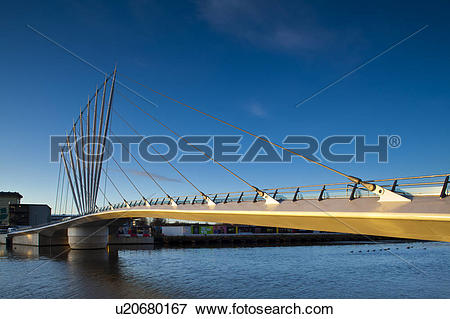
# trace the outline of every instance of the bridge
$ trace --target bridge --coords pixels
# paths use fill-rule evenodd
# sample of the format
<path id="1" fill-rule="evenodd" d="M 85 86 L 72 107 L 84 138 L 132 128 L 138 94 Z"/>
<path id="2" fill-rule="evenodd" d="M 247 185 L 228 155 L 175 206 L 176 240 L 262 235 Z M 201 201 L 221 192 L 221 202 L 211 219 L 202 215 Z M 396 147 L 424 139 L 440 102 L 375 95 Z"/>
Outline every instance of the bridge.
<path id="1" fill-rule="evenodd" d="M 152 181 L 162 196 L 147 198 L 117 160 L 112 157 L 113 162 L 139 196 L 139 200 L 127 200 L 104 166 L 107 136 L 115 136 L 110 126 L 112 113 L 137 135 L 141 134 L 113 106 L 113 99 L 116 92 L 147 117 L 179 138 L 185 138 L 125 95 L 125 89 L 149 103 L 153 103 L 117 79 L 118 73 L 116 69 L 110 74 L 106 75 L 103 83 L 95 92 L 72 125 L 70 133 L 66 134 L 66 146 L 60 150 L 60 167 L 57 185 L 55 209 L 66 207 L 70 188 L 71 202 L 76 208 L 78 214 L 62 221 L 9 233 L 8 237 L 16 244 L 31 245 L 51 245 L 68 244 L 74 249 L 104 248 L 108 244 L 109 226 L 120 218 L 143 217 L 280 227 L 381 236 L 450 242 L 450 205 L 448 183 L 450 174 L 439 174 L 411 177 L 402 177 L 374 180 L 367 180 L 344 173 L 270 141 L 251 132 L 152 89 L 122 74 L 123 77 L 171 101 L 213 120 L 277 147 L 344 178 L 345 182 L 265 189 L 255 186 L 240 174 L 221 163 L 189 141 L 184 142 L 247 186 L 246 190 L 212 194 L 205 192 L 152 145 L 149 146 L 184 180 L 196 191 L 196 195 L 175 196 L 169 193 L 155 175 L 149 172 L 145 164 L 124 145 L 124 149 L 142 170 L 142 174 Z M 123 201 L 113 205 L 101 185 L 102 176 L 105 182 L 109 182 Z M 107 205 L 99 207 L 99 191 Z M 66 186 L 66 199 L 64 204 L 63 197 Z"/>

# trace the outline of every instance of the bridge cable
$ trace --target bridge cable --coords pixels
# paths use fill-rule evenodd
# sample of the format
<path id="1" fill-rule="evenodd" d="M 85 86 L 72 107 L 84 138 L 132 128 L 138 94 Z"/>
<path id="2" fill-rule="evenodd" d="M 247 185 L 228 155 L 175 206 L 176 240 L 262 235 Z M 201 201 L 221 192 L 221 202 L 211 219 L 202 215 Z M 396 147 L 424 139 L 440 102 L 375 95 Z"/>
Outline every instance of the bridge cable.
<path id="1" fill-rule="evenodd" d="M 103 206 L 104 204 L 106 199 L 107 185 L 107 180 L 105 177 L 104 181 L 104 185 L 103 202 Z M 110 116 L 110 122 L 108 131 L 108 135 L 111 135 L 112 121 L 113 120 L 111 114 Z M 108 174 L 109 168 L 109 161 L 107 161 L 106 164 L 106 171 Z M 112 111 L 112 107 L 111 105 L 111 109 Z M 100 181 L 99 182 L 100 184 Z"/>
<path id="2" fill-rule="evenodd" d="M 103 89 L 109 79 L 111 78 L 112 74 L 111 74 L 106 77 L 105 75 L 105 80 L 103 84 L 98 89 L 100 92 Z M 84 113 L 87 108 L 87 103 L 82 109 L 82 113 Z M 92 101 L 95 97 L 95 93 L 89 101 L 92 102 Z M 78 124 L 78 117 L 75 122 L 75 124 Z M 72 133 L 72 129 L 71 128 L 70 134 Z"/>
<path id="3" fill-rule="evenodd" d="M 88 210 L 91 211 L 92 209 L 91 187 L 91 183 L 90 182 L 91 178 L 90 173 L 91 171 L 90 166 L 91 168 L 91 163 L 90 159 L 88 159 L 86 165 L 87 185 L 88 205 Z M 91 114 L 90 107 L 90 100 L 88 97 L 89 103 L 88 101 L 87 114 L 86 124 L 87 140 L 87 147 L 88 145 L 89 154 L 90 156 L 90 140 L 91 136 L 90 127 L 90 112 Z M 85 145 L 84 144 L 83 149 L 83 156 L 85 156 Z"/>
<path id="4" fill-rule="evenodd" d="M 85 212 L 84 191 L 82 174 L 81 165 L 81 156 L 79 150 L 79 143 L 76 142 L 78 141 L 77 134 L 77 129 L 78 128 L 74 127 L 73 131 L 74 137 L 74 141 L 75 155 L 78 171 L 78 175 L 79 177 L 78 181 L 80 186 L 80 198 L 81 202 L 82 212 Z"/>
<path id="5" fill-rule="evenodd" d="M 261 140 L 272 145 L 282 149 L 290 153 L 298 156 L 308 161 L 318 165 L 331 171 L 347 178 L 354 183 L 361 184 L 370 191 L 372 191 L 375 189 L 375 185 L 368 182 L 362 181 L 360 178 L 349 175 L 332 168 L 298 153 L 266 139 L 226 121 L 219 118 L 203 111 L 197 108 L 184 103 L 178 100 L 160 92 L 153 89 L 138 81 L 137 81 L 122 73 L 119 74 L 125 77 L 139 85 L 145 88 L 178 104 L 188 108 L 197 112 L 205 116 L 215 120 L 235 129 L 236 129 Z"/>
<path id="6" fill-rule="evenodd" d="M 66 195 L 65 203 L 65 207 L 64 211 L 67 212 L 68 197 L 69 185 L 69 181 L 67 180 Z"/>
<path id="7" fill-rule="evenodd" d="M 104 185 L 103 202 L 103 207 L 105 204 L 106 197 L 107 185 L 107 180 L 105 177 L 104 181 Z M 106 164 L 106 170 L 108 173 L 109 169 L 109 161 L 107 161 Z M 100 181 L 99 179 L 99 183 L 100 185 Z"/>
<path id="8" fill-rule="evenodd" d="M 61 149 L 61 156 L 63 160 L 64 165 L 67 173 L 68 173 L 70 183 L 73 196 L 77 209 L 78 213 L 81 214 L 81 208 L 79 204 L 79 199 L 75 194 L 75 189 L 73 185 L 71 176 L 69 172 L 69 168 L 67 164 L 66 159 Z M 71 150 L 69 148 L 69 152 L 71 160 L 71 166 L 73 170 L 73 159 L 71 154 Z M 78 184 L 76 184 L 77 190 L 77 194 L 78 192 Z M 74 173 L 74 178 L 76 183 L 77 183 L 75 178 L 76 176 Z"/>
<path id="9" fill-rule="evenodd" d="M 106 172 L 104 168 L 102 168 L 102 170 L 105 174 L 106 178 L 109 179 L 109 180 L 115 189 L 126 204 L 128 205 L 128 203 L 118 188 L 112 180 L 111 178 Z"/>
<path id="10" fill-rule="evenodd" d="M 69 151 L 70 159 L 70 164 L 74 178 L 76 188 L 77 196 L 76 196 L 78 204 L 79 214 L 82 214 L 83 208 L 81 198 L 81 194 L 80 189 L 81 191 L 81 185 L 79 185 L 79 180 L 75 177 L 77 176 L 75 162 L 73 158 L 73 156 L 75 145 L 70 146 L 70 142 L 68 134 L 67 137 L 66 143 Z M 74 132 L 75 128 L 72 130 L 72 134 Z M 74 141 L 75 143 L 75 139 L 74 137 Z M 77 156 L 76 153 L 75 156 Z"/>
<path id="11" fill-rule="evenodd" d="M 56 213 L 58 201 L 59 193 L 60 179 L 62 167 L 62 161 L 60 157 L 59 164 L 59 171 L 57 184 L 56 197 L 55 201 L 54 212 Z"/>
<path id="12" fill-rule="evenodd" d="M 79 202 L 76 195 L 75 194 L 75 189 L 73 185 L 72 179 L 70 175 L 71 174 L 68 174 L 68 178 L 71 188 L 73 201 L 72 204 L 73 207 L 73 202 L 75 202 L 78 213 L 80 216 L 81 212 Z M 69 171 L 69 169 L 64 155 L 63 157 L 64 165 L 67 171 Z M 75 179 L 75 176 L 74 177 Z"/>
<path id="13" fill-rule="evenodd" d="M 68 171 L 67 177 L 68 175 L 68 181 L 70 184 L 72 192 L 73 199 L 75 199 L 75 189 L 73 185 L 68 167 L 65 160 L 65 157 L 63 157 L 65 166 L 66 166 L 66 170 Z M 77 176 L 75 173 L 73 176 L 75 182 L 80 182 L 80 186 L 84 188 L 83 190 L 86 192 L 87 190 L 85 185 L 81 185 L 81 182 L 78 180 L 82 178 Z M 80 211 L 79 209 L 79 214 L 83 215 L 88 213 L 91 211 Z M 81 204 L 80 197 L 78 197 L 78 201 L 80 201 L 80 205 L 79 207 L 81 207 Z M 66 206 L 67 204 L 67 193 L 66 195 Z M 61 208 L 62 206 L 62 201 L 61 203 Z M 78 209 L 78 205 L 77 204 L 77 209 Z M 78 204 L 76 202 L 74 203 Z"/>
<path id="14" fill-rule="evenodd" d="M 86 105 L 82 110 L 80 107 L 80 116 L 82 116 L 89 107 L 89 106 L 93 99 L 95 99 L 95 104 L 97 104 L 97 100 L 98 92 L 106 87 L 107 82 L 112 75 L 110 75 L 106 77 L 104 82 L 100 87 L 99 89 L 97 86 L 95 93 L 92 98 L 88 98 L 88 101 Z M 73 134 L 77 124 L 79 123 L 80 117 L 77 117 L 73 124 L 69 134 Z M 76 209 L 80 212 L 84 209 L 80 207 L 81 209 L 82 210 Z M 76 181 L 77 186 L 76 184 L 78 190 L 78 181 Z M 85 192 L 90 193 L 89 189 Z M 96 119 L 94 119 L 95 124 L 96 123 Z M 92 149 L 95 148 L 93 144 Z M 80 186 L 82 186 L 81 181 L 80 182 Z M 76 200 L 75 196 L 73 200 Z"/>
<path id="15" fill-rule="evenodd" d="M 112 155 L 111 157 L 116 165 L 120 170 L 126 177 L 130 183 L 138 193 L 145 202 L 146 200 L 145 196 L 140 192 L 140 191 L 135 184 L 126 173 L 115 159 Z"/>
<path id="16" fill-rule="evenodd" d="M 95 138 L 97 122 L 98 97 L 98 93 L 99 91 L 97 86 L 95 93 L 94 106 L 94 114 L 92 132 L 92 142 L 90 145 L 90 151 L 89 162 L 91 163 L 90 176 L 90 187 L 89 191 L 91 199 L 93 206 L 97 205 L 96 204 L 96 200 L 94 200 L 94 168 L 95 162 L 93 162 L 94 156 L 91 154 L 94 154 L 95 148 Z"/>
<path id="17" fill-rule="evenodd" d="M 128 147 L 126 147 L 124 143 L 121 143 L 122 145 L 128 153 L 137 163 L 141 168 L 151 179 L 160 190 L 171 200 L 174 200 L 156 180 L 143 166 L 137 159 L 130 151 Z M 118 138 L 119 142 L 121 142 L 120 138 L 116 135 L 115 135 L 113 131 L 111 130 L 112 135 Z"/>
<path id="18" fill-rule="evenodd" d="M 59 207 L 60 213 L 61 213 L 63 205 L 64 191 L 65 182 L 65 178 L 66 174 L 63 174 L 62 179 L 61 188 L 60 199 L 60 203 Z"/>
<path id="19" fill-rule="evenodd" d="M 119 94 L 123 97 L 131 104 L 137 108 L 157 123 L 161 125 L 188 144 L 190 146 L 200 152 L 206 157 L 223 168 L 235 177 L 246 184 L 257 192 L 261 192 L 261 190 L 251 184 L 221 163 L 217 161 L 206 153 L 194 145 L 189 143 L 186 139 L 163 123 L 155 117 L 150 114 L 143 109 L 138 105 L 129 99 L 123 94 L 119 91 L 118 90 L 118 94 Z"/>
<path id="20" fill-rule="evenodd" d="M 209 197 L 198 188 L 178 169 L 163 155 L 152 145 L 149 146 L 168 164 L 184 179 L 196 190 L 204 197 Z M 137 135 L 142 135 L 127 121 L 114 109 L 113 108 L 113 112 Z"/>
<path id="21" fill-rule="evenodd" d="M 87 190 L 88 186 L 87 183 L 86 164 L 85 157 L 84 136 L 85 138 L 84 132 L 84 128 L 82 114 L 80 109 L 80 124 L 79 122 L 80 130 L 80 136 L 81 144 L 79 148 L 81 154 L 82 170 L 83 174 L 81 178 L 83 182 L 84 188 L 84 198 L 85 212 L 89 211 L 88 193 Z M 89 107 L 89 102 L 88 104 L 88 109 Z"/>
<path id="22" fill-rule="evenodd" d="M 88 107 L 90 102 L 92 102 L 92 100 L 97 98 L 97 92 L 105 88 L 108 80 L 111 78 L 112 74 L 105 76 L 105 80 L 104 83 L 99 87 L 101 88 L 96 88 L 96 92 L 93 96 L 92 98 L 88 99 L 88 103 L 86 105 L 82 110 L 81 108 L 81 114 L 85 114 L 84 113 Z M 78 124 L 79 118 L 77 118 L 74 122 L 69 134 L 72 134 L 74 131 L 76 125 Z M 58 191 L 59 187 L 57 190 L 57 199 L 59 196 Z M 57 208 L 57 204 L 55 204 L 55 212 Z M 84 209 L 79 210 L 79 208 L 76 209 L 80 211 L 79 212 Z M 59 186 L 59 181 L 58 184 Z M 78 189 L 78 184 L 77 187 Z M 75 201 L 75 196 L 74 199 Z"/>
<path id="23" fill-rule="evenodd" d="M 100 167 L 99 163 L 100 157 L 100 147 L 101 143 L 100 142 L 102 134 L 105 103 L 106 98 L 107 82 L 109 78 L 105 78 L 103 88 L 101 106 L 100 112 L 98 132 L 95 132 L 96 136 L 96 146 L 94 172 L 93 180 L 94 186 L 94 193 L 93 195 L 95 203 L 97 200 L 97 189 L 100 183 Z M 105 145 L 103 145 L 102 151 L 105 152 Z M 106 191 L 106 178 L 105 180 L 105 193 Z M 104 203 L 106 201 L 103 201 L 103 205 Z"/>
<path id="24" fill-rule="evenodd" d="M 102 145 L 105 145 L 106 141 L 106 138 L 108 131 L 109 126 L 111 109 L 112 105 L 114 89 L 115 88 L 116 76 L 116 68 L 115 68 L 113 73 L 113 77 L 112 79 L 110 93 L 109 91 L 108 107 L 105 122 L 106 120 L 105 126 Z M 99 168 L 100 168 L 97 179 L 97 186 L 100 181 L 100 173 L 102 169 L 104 153 L 106 153 L 103 151 L 100 156 Z M 97 196 L 97 192 L 95 195 L 95 200 Z"/>
<path id="25" fill-rule="evenodd" d="M 106 196 L 105 191 L 107 190 L 103 191 L 100 186 L 98 189 L 102 194 L 104 197 L 104 201 L 105 199 L 108 203 L 110 207 L 111 206 L 112 208 L 112 204 Z M 95 206 L 98 208 L 98 207 L 96 204 Z"/>
<path id="26" fill-rule="evenodd" d="M 80 172 L 77 176 L 75 165 L 72 154 L 72 148 L 70 145 L 69 136 L 67 136 L 67 141 L 66 141 L 68 149 L 69 149 L 70 165 L 72 169 L 73 177 L 75 182 L 76 190 L 73 185 L 69 171 L 69 168 L 66 162 L 65 157 L 66 156 L 63 156 L 64 162 L 72 191 L 73 197 L 73 198 L 78 200 L 74 203 L 76 203 L 79 214 L 83 214 L 88 212 L 83 209 L 83 205 L 82 198 L 83 192 L 87 191 L 85 187 L 87 187 L 81 183 L 82 174 L 81 176 Z M 75 189 L 77 192 L 78 196 L 75 195 Z M 76 133 L 76 130 L 72 131 Z M 62 155 L 62 151 L 61 149 L 61 153 Z"/>

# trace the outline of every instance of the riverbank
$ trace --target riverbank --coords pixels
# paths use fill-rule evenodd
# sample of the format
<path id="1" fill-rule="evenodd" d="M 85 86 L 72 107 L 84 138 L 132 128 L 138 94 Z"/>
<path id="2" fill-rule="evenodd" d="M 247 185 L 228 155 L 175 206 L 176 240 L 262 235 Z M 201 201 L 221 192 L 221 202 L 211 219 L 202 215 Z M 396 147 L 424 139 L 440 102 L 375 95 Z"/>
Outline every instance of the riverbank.
<path id="1" fill-rule="evenodd" d="M 155 238 L 155 245 L 167 248 L 175 247 L 195 247 L 199 248 L 206 247 L 254 247 L 287 246 L 333 245 L 358 244 L 374 244 L 382 242 L 402 243 L 407 242 L 414 242 L 418 240 L 403 239 L 383 237 L 349 234 L 337 233 L 319 233 L 269 234 L 219 234 L 197 235 L 169 236 L 161 236 Z"/>
<path id="2" fill-rule="evenodd" d="M 170 248 L 181 248 L 236 247 L 265 247 L 288 246 L 339 245 L 348 245 L 388 243 L 398 243 L 419 242 L 418 240 L 394 238 L 338 233 L 302 233 L 288 234 L 266 233 L 264 234 L 212 234 L 204 235 L 198 234 L 194 235 L 172 236 L 124 237 L 110 236 L 108 245 L 114 246 L 118 245 L 123 246 L 135 246 L 154 245 L 155 247 Z M 4 245 L 7 243 L 1 240 L 0 245 Z M 64 245 L 56 245 L 58 246 L 65 247 Z"/>

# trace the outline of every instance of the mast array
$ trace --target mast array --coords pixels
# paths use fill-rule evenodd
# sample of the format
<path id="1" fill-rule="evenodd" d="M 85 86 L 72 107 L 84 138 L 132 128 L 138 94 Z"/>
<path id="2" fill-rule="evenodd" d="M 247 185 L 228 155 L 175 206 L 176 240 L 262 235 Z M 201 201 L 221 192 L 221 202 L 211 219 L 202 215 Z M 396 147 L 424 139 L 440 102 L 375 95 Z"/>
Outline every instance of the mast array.
<path id="1" fill-rule="evenodd" d="M 116 77 L 116 68 L 111 76 L 105 78 L 103 85 L 101 89 L 97 88 L 93 100 L 93 113 L 91 117 L 91 103 L 92 99 L 88 99 L 87 107 L 83 110 L 80 110 L 80 114 L 77 120 L 73 124 L 71 133 L 66 134 L 66 141 L 67 151 L 61 150 L 61 156 L 77 210 L 80 215 L 88 214 L 95 211 L 101 174 L 103 169 L 102 166 L 106 149 L 106 139 L 108 134 Z M 98 117 L 98 99 L 100 91 L 102 91 L 102 96 L 100 106 L 100 114 Z M 106 93 L 109 81 L 111 82 L 108 97 L 108 101 L 106 104 Z"/>

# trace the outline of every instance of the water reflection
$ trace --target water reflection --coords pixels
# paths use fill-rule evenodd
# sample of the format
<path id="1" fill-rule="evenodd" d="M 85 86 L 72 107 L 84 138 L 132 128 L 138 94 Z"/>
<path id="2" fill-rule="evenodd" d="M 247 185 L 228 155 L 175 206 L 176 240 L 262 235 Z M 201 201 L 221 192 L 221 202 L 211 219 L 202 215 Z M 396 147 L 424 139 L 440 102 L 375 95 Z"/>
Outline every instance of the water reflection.
<path id="1" fill-rule="evenodd" d="M 18 259 L 22 259 L 26 258 L 31 259 L 38 259 L 42 257 L 51 258 L 56 258 L 60 257 L 64 259 L 69 251 L 68 247 L 61 246 L 47 247 L 40 247 L 20 245 L 15 245 L 8 249 L 6 245 L 0 245 L 0 257 L 12 257 Z"/>
<path id="2" fill-rule="evenodd" d="M 124 274 L 121 268 L 122 264 L 119 259 L 119 252 L 141 252 L 154 250 L 154 245 L 114 245 L 101 250 L 71 250 L 67 246 L 39 247 L 16 245 L 8 249 L 4 245 L 0 245 L 0 256 L 11 264 L 0 264 L 5 272 L 11 272 L 12 277 L 1 276 L 0 284 L 5 290 L 0 289 L 0 297 L 7 297 L 20 298 L 24 297 L 51 298 L 119 298 L 135 296 L 137 298 L 163 298 L 168 296 L 155 290 L 150 287 L 143 287 L 128 273 Z M 25 263 L 31 267 L 22 276 L 13 274 L 15 266 L 21 266 Z M 31 286 L 38 287 L 35 291 L 30 290 Z M 6 291 L 9 285 L 11 291 Z M 22 289 L 28 292 L 16 291 Z"/>
<path id="3" fill-rule="evenodd" d="M 152 244 L 141 244 L 137 245 L 111 245 L 106 248 L 110 251 L 146 251 L 155 250 L 155 246 Z"/>
<path id="4" fill-rule="evenodd" d="M 163 298 L 167 296 L 153 289 L 151 285 L 145 286 L 140 283 L 130 272 L 126 271 L 127 265 L 123 263 L 119 257 L 119 253 L 136 252 L 143 253 L 154 249 L 153 245 L 140 246 L 142 245 L 130 246 L 110 246 L 105 250 L 72 250 L 68 253 L 67 258 L 68 268 L 72 276 L 79 279 L 76 285 L 76 295 L 82 294 L 84 298 L 121 298 L 125 297 L 146 298 Z"/>
<path id="5" fill-rule="evenodd" d="M 8 254 L 8 252 L 6 248 L 6 245 L 2 244 L 0 244 L 0 258 L 6 258 Z"/>
<path id="6" fill-rule="evenodd" d="M 70 263 L 82 263 L 87 264 L 111 262 L 111 258 L 117 258 L 119 251 L 147 251 L 154 250 L 155 246 L 151 244 L 146 245 L 112 245 L 107 247 L 107 249 L 91 250 L 72 250 L 67 246 L 52 246 L 42 247 L 19 245 L 14 245 L 9 249 L 6 245 L 0 245 L 0 257 L 6 257 L 10 256 L 18 258 L 30 258 L 30 259 L 43 257 L 53 259 L 67 260 Z"/>

